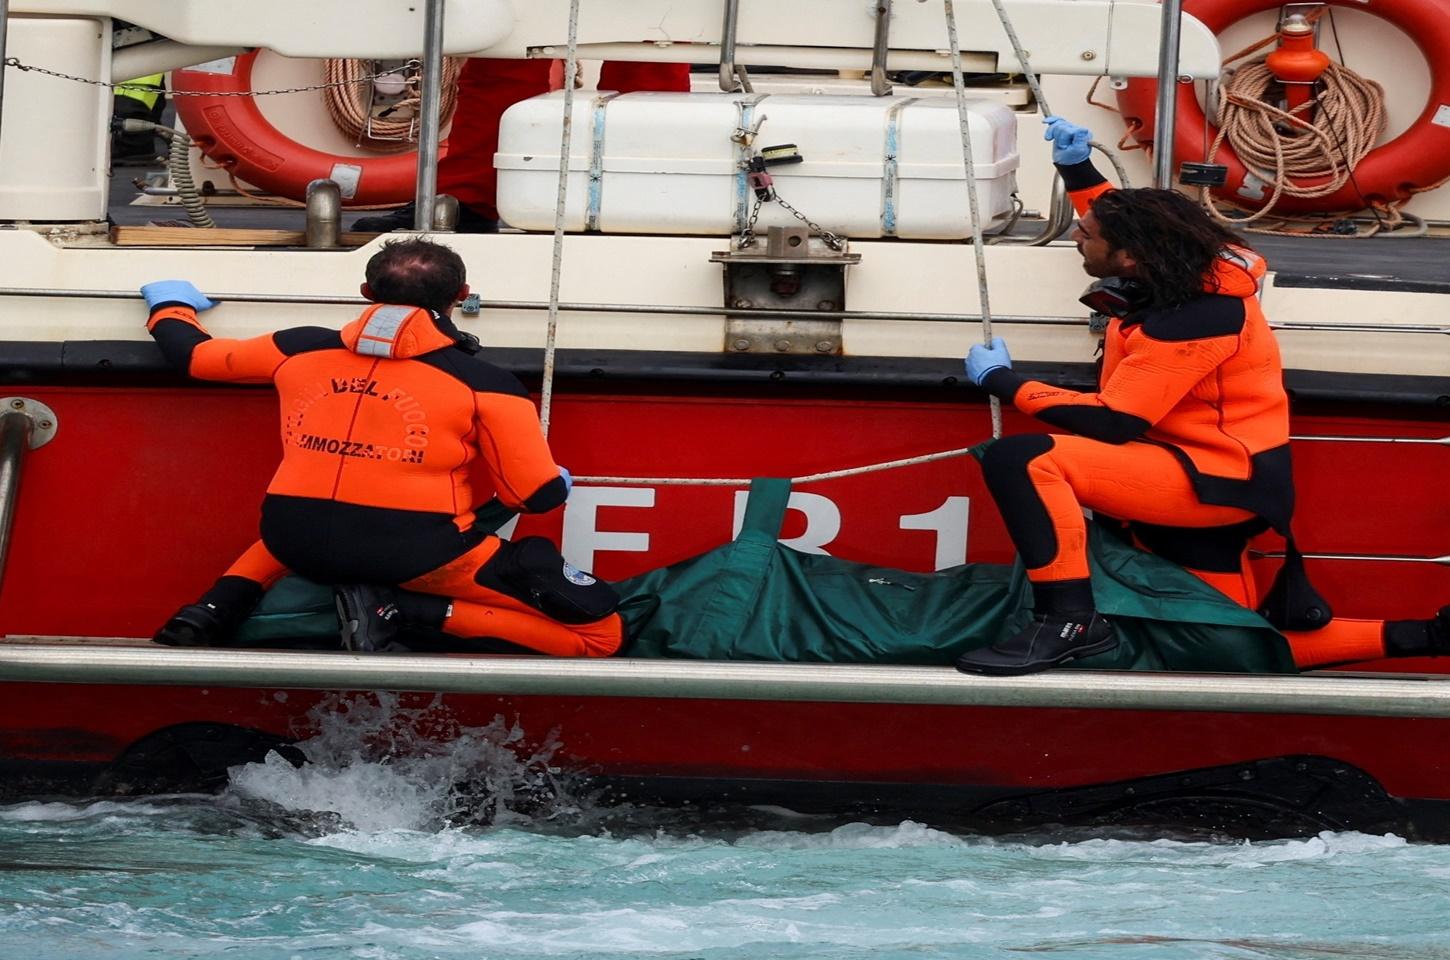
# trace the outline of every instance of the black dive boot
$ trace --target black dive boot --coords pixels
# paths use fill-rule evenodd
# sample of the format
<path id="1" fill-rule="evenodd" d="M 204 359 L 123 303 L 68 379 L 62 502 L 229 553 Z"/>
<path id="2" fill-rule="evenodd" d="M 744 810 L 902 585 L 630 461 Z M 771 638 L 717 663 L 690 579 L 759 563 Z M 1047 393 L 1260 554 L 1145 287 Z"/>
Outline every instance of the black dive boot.
<path id="1" fill-rule="evenodd" d="M 1118 640 L 1116 633 L 1109 621 L 1095 612 L 1090 611 L 1078 614 L 1036 614 L 1026 628 L 1012 637 L 983 649 L 969 651 L 956 661 L 958 671 L 997 676 L 1020 675 L 1042 671 L 1074 660 L 1109 651 L 1117 646 Z"/>
<path id="2" fill-rule="evenodd" d="M 197 603 L 183 606 L 154 635 L 153 640 L 160 644 L 176 646 L 228 646 L 236 630 L 247 618 L 261 597 L 263 590 L 260 584 L 242 577 L 224 575 Z"/>
<path id="3" fill-rule="evenodd" d="M 340 638 L 343 649 L 361 652 L 407 650 L 405 646 L 395 642 L 402 625 L 402 616 L 392 590 L 365 584 L 334 586 L 335 600 L 340 623 Z"/>
<path id="4" fill-rule="evenodd" d="M 1439 610 L 1434 618 L 1419 620 L 1386 621 L 1383 632 L 1386 654 L 1391 657 L 1434 656 L 1450 655 L 1450 604 Z"/>
<path id="5" fill-rule="evenodd" d="M 1119 643 L 1116 633 L 1109 621 L 1094 611 L 1090 582 L 1085 579 L 1032 583 L 1035 612 L 1031 621 L 1021 632 L 988 647 L 967 652 L 957 660 L 956 667 L 961 672 L 1000 676 L 1020 675 L 1042 671 L 1071 661 L 1112 650 Z"/>

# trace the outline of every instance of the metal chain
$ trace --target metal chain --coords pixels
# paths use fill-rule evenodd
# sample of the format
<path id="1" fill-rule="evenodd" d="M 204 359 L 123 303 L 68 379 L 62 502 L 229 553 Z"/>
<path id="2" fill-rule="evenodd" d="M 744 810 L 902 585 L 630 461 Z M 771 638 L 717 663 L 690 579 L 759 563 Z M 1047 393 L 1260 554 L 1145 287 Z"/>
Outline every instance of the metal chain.
<path id="1" fill-rule="evenodd" d="M 198 96 L 215 97 L 249 97 L 309 92 L 371 81 L 403 71 L 417 72 L 421 67 L 421 61 L 410 60 L 401 66 L 377 73 L 351 79 L 306 86 L 260 91 L 209 92 L 203 91 L 166 91 L 168 97 Z M 153 86 L 131 82 L 113 83 L 85 78 L 56 71 L 41 67 L 24 64 L 13 56 L 3 60 L 5 66 L 15 68 L 23 72 L 34 72 L 60 79 L 116 90 L 155 90 Z"/>
<path id="2" fill-rule="evenodd" d="M 822 238 L 832 250 L 841 251 L 846 243 L 838 236 L 810 219 L 790 204 L 777 192 L 774 198 L 777 203 Z"/>
<path id="3" fill-rule="evenodd" d="M 841 251 L 845 246 L 845 242 L 842 238 L 813 221 L 786 201 L 776 191 L 774 201 L 803 223 L 817 235 L 821 237 L 832 250 Z M 761 199 L 757 196 L 750 216 L 741 233 L 739 245 L 742 249 L 753 246 L 756 240 L 754 228 L 760 214 L 762 203 Z"/>
<path id="4" fill-rule="evenodd" d="M 763 203 L 757 195 L 750 216 L 742 231 L 739 244 L 742 249 L 754 245 L 756 239 L 754 231 L 754 227 L 758 219 Z"/>

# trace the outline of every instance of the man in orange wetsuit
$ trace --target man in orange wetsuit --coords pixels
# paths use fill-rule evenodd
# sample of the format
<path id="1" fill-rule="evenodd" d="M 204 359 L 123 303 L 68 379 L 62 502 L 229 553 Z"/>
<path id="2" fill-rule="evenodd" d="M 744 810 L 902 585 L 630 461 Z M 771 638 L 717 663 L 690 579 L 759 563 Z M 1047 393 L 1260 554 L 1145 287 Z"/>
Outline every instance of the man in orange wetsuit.
<path id="1" fill-rule="evenodd" d="M 555 465 L 528 393 L 514 376 L 482 359 L 477 341 L 452 325 L 451 310 L 468 293 L 463 260 L 446 246 L 418 238 L 389 243 L 368 262 L 362 294 L 374 304 L 344 328 L 298 327 L 245 340 L 213 339 L 196 317 L 214 304 L 187 281 L 162 281 L 141 287 L 151 312 L 147 327 L 173 365 L 199 379 L 275 385 L 280 397 L 283 456 L 262 503 L 261 538 L 196 606 L 182 609 L 203 629 L 237 622 L 284 567 L 314 581 L 337 586 L 346 646 L 361 649 L 383 648 L 401 620 L 461 637 L 493 637 L 558 656 L 606 656 L 618 650 L 623 633 L 612 588 L 567 564 L 549 541 L 532 537 L 509 544 L 475 526 L 475 509 L 490 497 L 470 484 L 470 465 L 481 457 L 499 501 L 516 511 L 545 512 L 563 506 L 572 482 L 568 472 Z"/>
<path id="2" fill-rule="evenodd" d="M 983 473 L 1033 585 L 1034 619 L 1026 629 L 985 649 L 968 652 L 956 664 L 964 672 L 1004 675 L 1032 672 L 1112 649 L 1117 642 L 1113 627 L 1095 609 L 1087 564 L 1085 507 L 1126 522 L 1137 543 L 1176 562 L 1246 606 L 1273 605 L 1299 666 L 1384 656 L 1450 653 L 1450 606 L 1430 621 L 1330 621 L 1323 602 L 1283 600 L 1278 586 L 1268 602 L 1258 599 L 1247 566 L 1247 539 L 1270 527 L 1287 537 L 1294 502 L 1289 443 L 1289 408 L 1278 347 L 1256 297 L 1266 267 L 1262 259 L 1186 197 L 1171 190 L 1113 189 L 1089 161 L 1089 130 L 1050 116 L 1046 138 L 1081 219 L 1073 233 L 1086 273 L 1098 279 L 1083 300 L 1111 317 L 1104 338 L 1099 391 L 1084 393 L 1026 379 L 1015 372 L 1002 339 L 972 347 L 965 364 L 969 378 L 981 388 L 1066 433 L 1014 435 L 991 444 L 983 460 Z"/>
<path id="3" fill-rule="evenodd" d="M 520 59 L 470 58 L 459 74 L 456 106 L 447 142 L 447 152 L 438 160 L 437 191 L 455 196 L 460 206 L 457 231 L 469 233 L 497 232 L 499 217 L 496 206 L 497 173 L 492 162 L 498 147 L 500 118 L 514 104 L 550 90 L 550 70 L 557 61 L 546 59 Z M 644 63 L 607 61 L 602 65 L 598 88 L 626 93 L 644 91 L 689 92 L 689 65 L 680 63 Z M 360 218 L 353 225 L 353 230 L 385 232 L 397 229 L 412 230 L 414 223 L 414 206 L 410 203 L 386 214 Z"/>

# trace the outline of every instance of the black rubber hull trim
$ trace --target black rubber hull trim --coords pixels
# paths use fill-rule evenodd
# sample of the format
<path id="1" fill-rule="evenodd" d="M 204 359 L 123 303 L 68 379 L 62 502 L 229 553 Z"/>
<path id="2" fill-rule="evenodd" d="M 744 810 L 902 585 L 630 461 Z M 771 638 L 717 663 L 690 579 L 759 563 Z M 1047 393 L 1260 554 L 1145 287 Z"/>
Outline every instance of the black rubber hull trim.
<path id="1" fill-rule="evenodd" d="M 817 814 L 892 823 L 911 817 L 950 829 L 1002 835 L 1063 829 L 1153 831 L 1155 835 L 1207 835 L 1262 839 L 1310 836 L 1324 830 L 1394 833 L 1414 840 L 1450 842 L 1450 801 L 1390 797 L 1370 773 L 1324 756 L 1288 756 L 1162 774 L 1125 781 L 1026 794 L 1019 789 L 948 784 L 701 777 L 594 777 L 566 774 L 567 779 L 603 804 L 685 806 L 720 812 L 721 817 L 769 804 L 803 815 Z M 144 738 L 110 764 L 0 760 L 0 803 L 47 797 L 87 797 L 219 790 L 225 786 L 227 766 L 259 760 L 275 749 L 296 765 L 306 761 L 284 738 L 220 724 L 182 724 Z M 488 797 L 475 797 L 480 807 L 488 807 Z M 456 784 L 463 793 L 478 785 Z"/>
<path id="2" fill-rule="evenodd" d="M 670 383 L 690 389 L 712 384 L 729 385 L 791 386 L 799 388 L 897 388 L 933 391 L 949 401 L 985 395 L 965 381 L 960 360 L 949 358 L 839 357 L 610 350 L 560 350 L 557 359 L 557 377 L 568 387 L 587 391 L 593 384 Z M 77 386 L 193 384 L 170 368 L 153 341 L 65 341 L 61 342 L 0 341 L 0 385 L 72 385 Z M 1430 377 L 1288 371 L 1285 384 L 1298 401 L 1425 406 L 1450 409 L 1450 376 Z M 1017 364 L 1015 369 L 1027 377 L 1080 390 L 1095 390 L 1097 373 L 1093 363 L 1076 364 Z M 542 376 L 542 350 L 506 348 L 486 350 L 488 360 L 530 381 Z"/>

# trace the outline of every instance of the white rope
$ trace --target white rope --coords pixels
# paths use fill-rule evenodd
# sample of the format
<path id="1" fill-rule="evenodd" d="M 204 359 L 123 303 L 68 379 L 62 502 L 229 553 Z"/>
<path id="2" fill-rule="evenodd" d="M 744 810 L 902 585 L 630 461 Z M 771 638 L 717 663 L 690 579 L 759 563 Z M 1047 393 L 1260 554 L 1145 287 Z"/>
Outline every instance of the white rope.
<path id="1" fill-rule="evenodd" d="M 1039 109 L 1044 117 L 1052 114 L 1046 98 L 1037 76 L 1031 68 L 1028 60 L 1027 53 L 1022 46 L 1018 35 L 1002 0 L 992 0 L 994 8 L 1012 47 L 1022 74 L 1028 84 Z M 1121 187 L 1129 187 L 1129 182 L 1126 171 L 1118 157 L 1099 141 L 1089 141 L 1088 145 L 1102 153 L 1113 166 Z"/>
<path id="2" fill-rule="evenodd" d="M 540 412 L 541 427 L 546 438 L 549 433 L 556 354 L 557 327 L 559 311 L 566 201 L 571 151 L 573 98 L 575 75 L 577 68 L 577 37 L 580 0 L 571 0 L 568 25 L 568 41 L 565 67 L 562 127 L 549 301 Z"/>
<path id="3" fill-rule="evenodd" d="M 1337 193 L 1352 177 L 1354 169 L 1374 147 L 1386 124 L 1383 87 L 1338 63 L 1330 63 L 1321 78 L 1319 95 L 1289 113 L 1263 100 L 1276 80 L 1264 60 L 1242 65 L 1219 90 L 1219 117 L 1221 126 L 1206 159 L 1211 163 L 1226 140 L 1245 167 L 1274 185 L 1271 197 L 1260 209 L 1244 217 L 1228 218 L 1220 211 L 1206 188 L 1201 192 L 1205 207 L 1216 219 L 1236 229 L 1265 233 L 1303 233 L 1276 227 L 1250 227 L 1251 222 L 1267 217 L 1283 196 L 1311 199 Z M 1394 204 L 1387 204 L 1385 217 L 1368 233 L 1324 235 L 1348 238 L 1367 235 L 1396 226 L 1403 220 Z M 1315 111 L 1314 123 L 1304 119 L 1311 108 Z M 1294 221 L 1281 215 L 1270 219 Z"/>
<path id="4" fill-rule="evenodd" d="M 908 458 L 790 478 L 792 485 L 798 485 L 865 474 L 969 455 L 974 448 L 966 447 Z M 660 485 L 747 486 L 752 482 L 752 478 L 644 478 L 609 476 L 581 476 L 573 478 L 576 483 L 584 483 L 656 486 Z"/>
<path id="5" fill-rule="evenodd" d="M 945 9 L 952 62 L 952 69 L 972 230 L 973 248 L 977 275 L 983 342 L 990 346 L 992 339 L 992 322 L 984 246 L 971 140 L 969 115 L 966 101 L 963 71 L 953 0 L 945 0 Z M 994 395 L 989 397 L 993 438 L 1002 436 L 1002 414 L 1000 400 Z"/>

